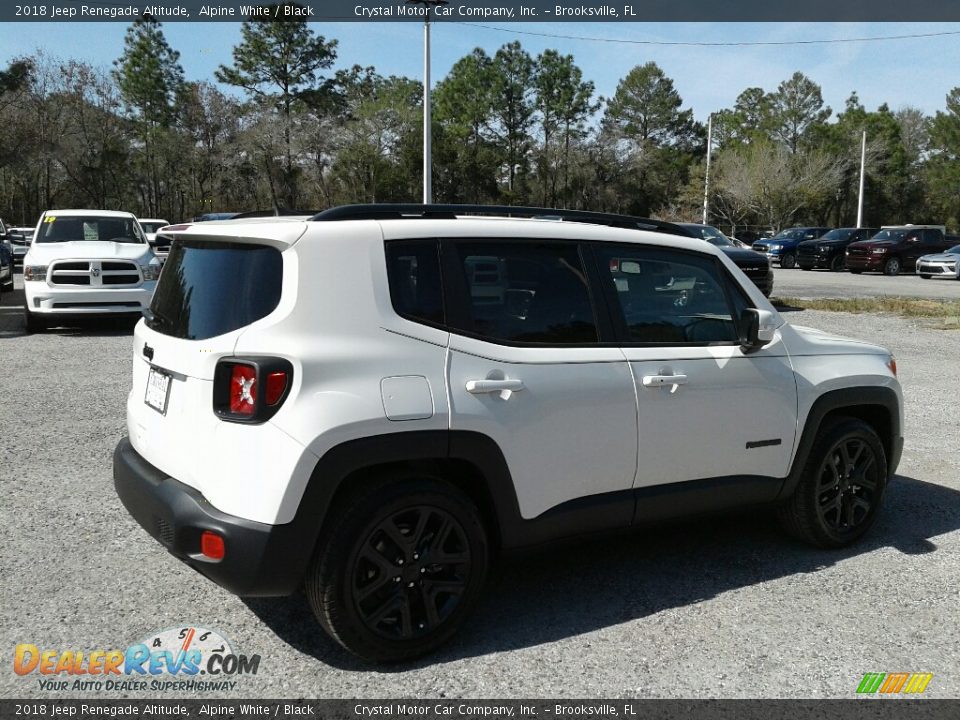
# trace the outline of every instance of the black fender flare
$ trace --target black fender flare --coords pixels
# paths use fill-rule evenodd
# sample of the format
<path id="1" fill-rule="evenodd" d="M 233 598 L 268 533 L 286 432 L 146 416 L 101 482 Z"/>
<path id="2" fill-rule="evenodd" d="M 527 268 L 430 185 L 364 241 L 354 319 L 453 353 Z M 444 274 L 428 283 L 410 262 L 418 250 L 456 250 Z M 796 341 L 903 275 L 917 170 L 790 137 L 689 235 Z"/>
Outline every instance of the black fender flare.
<path id="1" fill-rule="evenodd" d="M 777 502 L 786 501 L 793 493 L 798 484 L 818 433 L 826 416 L 846 410 L 852 416 L 868 420 L 880 420 L 872 423 L 877 429 L 887 455 L 888 477 L 892 477 L 899 463 L 903 445 L 902 430 L 900 426 L 900 405 L 898 395 L 891 387 L 859 386 L 833 390 L 825 393 L 816 399 L 806 417 L 799 444 L 789 473 L 777 498 Z"/>

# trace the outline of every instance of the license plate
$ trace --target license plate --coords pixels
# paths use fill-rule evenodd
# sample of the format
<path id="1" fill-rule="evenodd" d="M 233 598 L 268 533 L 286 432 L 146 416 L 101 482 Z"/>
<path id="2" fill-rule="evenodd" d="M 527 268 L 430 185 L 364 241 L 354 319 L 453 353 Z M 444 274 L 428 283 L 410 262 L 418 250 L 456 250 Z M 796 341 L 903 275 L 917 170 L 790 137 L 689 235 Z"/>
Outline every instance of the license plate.
<path id="1" fill-rule="evenodd" d="M 149 372 L 146 386 L 145 401 L 147 405 L 165 416 L 169 394 L 171 376 L 155 368 L 151 367 Z"/>

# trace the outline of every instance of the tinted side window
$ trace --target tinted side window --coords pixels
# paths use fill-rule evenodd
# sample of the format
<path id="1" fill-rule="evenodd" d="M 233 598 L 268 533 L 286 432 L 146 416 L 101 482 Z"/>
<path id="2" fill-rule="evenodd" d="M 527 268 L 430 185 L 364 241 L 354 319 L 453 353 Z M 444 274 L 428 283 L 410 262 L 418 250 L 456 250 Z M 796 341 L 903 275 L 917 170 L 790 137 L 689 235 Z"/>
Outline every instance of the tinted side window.
<path id="1" fill-rule="evenodd" d="M 933 229 L 925 229 L 923 232 L 923 242 L 930 244 L 934 244 L 938 242 L 942 239 L 941 233 L 937 230 Z"/>
<path id="2" fill-rule="evenodd" d="M 737 342 L 738 336 L 735 318 L 736 309 L 730 306 L 724 287 L 723 274 L 711 258 L 685 253 L 631 246 L 604 246 L 596 248 L 602 268 L 608 268 L 616 290 L 617 303 L 613 310 L 621 312 L 626 335 L 624 342 L 675 345 L 697 345 Z M 740 304 L 747 307 L 741 295 Z"/>
<path id="3" fill-rule="evenodd" d="M 457 329 L 492 341 L 562 345 L 592 343 L 598 340 L 597 325 L 577 245 L 572 243 L 549 243 L 517 240 L 510 242 L 451 242 L 456 266 L 464 282 L 452 284 L 466 296 L 457 298 L 462 317 L 451 321 Z"/>
<path id="4" fill-rule="evenodd" d="M 390 241 L 386 246 L 388 280 L 392 303 L 397 314 L 411 320 L 441 325 L 445 322 L 443 305 L 438 243 L 432 240 Z"/>

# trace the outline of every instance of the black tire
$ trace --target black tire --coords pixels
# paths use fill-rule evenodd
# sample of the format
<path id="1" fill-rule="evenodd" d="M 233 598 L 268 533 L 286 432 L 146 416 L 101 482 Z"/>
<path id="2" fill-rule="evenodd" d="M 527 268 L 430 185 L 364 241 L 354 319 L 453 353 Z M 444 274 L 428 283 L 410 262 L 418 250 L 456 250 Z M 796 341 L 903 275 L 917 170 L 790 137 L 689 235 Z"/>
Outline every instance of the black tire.
<path id="1" fill-rule="evenodd" d="M 475 504 L 455 487 L 436 479 L 416 476 L 386 478 L 372 483 L 340 505 L 340 515 L 328 532 L 322 533 L 305 585 L 310 605 L 323 628 L 348 651 L 371 662 L 397 662 L 428 654 L 451 638 L 474 609 L 484 585 L 489 559 L 487 533 Z"/>
<path id="2" fill-rule="evenodd" d="M 931 275 L 930 274 L 926 274 L 922 273 L 918 276 L 922 279 L 930 279 L 931 277 Z"/>
<path id="3" fill-rule="evenodd" d="M 885 261 L 883 268 L 883 275 L 894 276 L 900 274 L 902 267 L 900 259 L 896 257 L 890 257 Z"/>
<path id="4" fill-rule="evenodd" d="M 841 548 L 853 543 L 871 528 L 881 506 L 887 479 L 887 463 L 882 442 L 872 427 L 859 419 L 841 417 L 828 422 L 819 432 L 805 465 L 798 485 L 789 501 L 778 510 L 778 518 L 788 533 L 813 545 L 824 548 Z M 838 463 L 846 463 L 846 468 L 838 473 Z"/>
<path id="5" fill-rule="evenodd" d="M 842 272 L 845 268 L 845 259 L 843 255 L 835 255 L 830 261 L 829 265 L 829 269 L 834 272 Z"/>
<path id="6" fill-rule="evenodd" d="M 796 265 L 796 257 L 793 253 L 788 253 L 781 256 L 780 263 L 781 268 L 786 269 L 793 269 Z"/>
<path id="7" fill-rule="evenodd" d="M 24 307 L 24 316 L 26 332 L 29 334 L 40 332 L 45 330 L 47 326 L 45 319 L 30 311 L 28 308 Z"/>

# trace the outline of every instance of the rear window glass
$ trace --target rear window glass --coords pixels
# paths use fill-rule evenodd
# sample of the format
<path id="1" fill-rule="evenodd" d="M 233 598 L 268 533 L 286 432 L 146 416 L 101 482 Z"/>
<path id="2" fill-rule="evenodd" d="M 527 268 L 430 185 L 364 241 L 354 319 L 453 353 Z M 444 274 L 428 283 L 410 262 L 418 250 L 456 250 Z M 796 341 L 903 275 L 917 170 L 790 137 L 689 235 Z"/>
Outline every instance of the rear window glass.
<path id="1" fill-rule="evenodd" d="M 266 316 L 276 308 L 280 299 L 282 283 L 282 260 L 280 252 L 274 248 L 258 245 L 195 241 L 175 241 L 158 282 L 151 305 L 152 318 L 146 324 L 156 331 L 177 338 L 200 340 L 224 334 L 246 326 Z"/>

